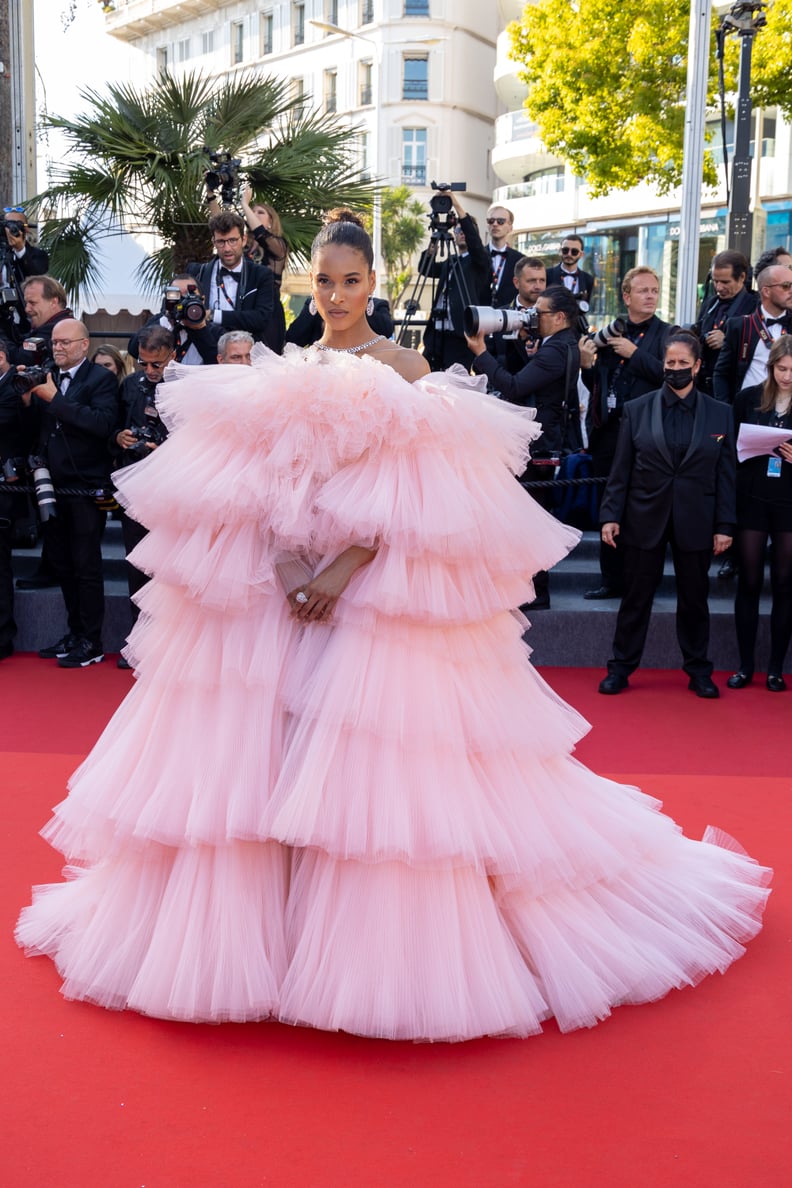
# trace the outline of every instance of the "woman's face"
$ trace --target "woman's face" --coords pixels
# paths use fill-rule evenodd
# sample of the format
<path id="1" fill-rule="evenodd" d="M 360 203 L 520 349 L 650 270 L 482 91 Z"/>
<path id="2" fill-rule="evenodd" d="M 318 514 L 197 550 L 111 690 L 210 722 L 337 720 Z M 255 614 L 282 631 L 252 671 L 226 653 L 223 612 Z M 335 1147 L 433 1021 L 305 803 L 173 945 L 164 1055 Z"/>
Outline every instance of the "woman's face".
<path id="1" fill-rule="evenodd" d="M 269 211 L 264 207 L 260 205 L 253 206 L 253 212 L 259 219 L 266 230 L 272 230 L 272 220 Z"/>
<path id="2" fill-rule="evenodd" d="M 338 331 L 349 330 L 364 318 L 367 302 L 374 289 L 375 277 L 362 253 L 356 249 L 348 246 L 335 244 L 326 246 L 318 251 L 312 262 L 311 277 L 312 293 L 319 312 L 328 327 Z"/>
<path id="3" fill-rule="evenodd" d="M 773 376 L 776 384 L 779 390 L 786 394 L 792 393 L 792 356 L 784 356 L 778 359 L 773 366 Z"/>
<path id="4" fill-rule="evenodd" d="M 96 364 L 112 372 L 114 375 L 118 376 L 119 370 L 114 359 L 110 356 L 98 352 L 94 360 Z"/>
<path id="5" fill-rule="evenodd" d="M 669 370 L 680 370 L 686 368 L 690 368 L 694 377 L 700 369 L 700 361 L 696 360 L 690 347 L 683 343 L 673 343 L 667 348 L 665 356 L 664 367 Z"/>

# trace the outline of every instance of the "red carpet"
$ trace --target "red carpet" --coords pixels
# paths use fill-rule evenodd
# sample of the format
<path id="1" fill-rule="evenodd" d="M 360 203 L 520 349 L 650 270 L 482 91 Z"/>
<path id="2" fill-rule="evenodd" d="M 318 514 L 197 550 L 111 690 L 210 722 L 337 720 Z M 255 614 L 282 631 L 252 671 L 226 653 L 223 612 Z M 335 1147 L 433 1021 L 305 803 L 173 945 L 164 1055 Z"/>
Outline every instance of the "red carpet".
<path id="1" fill-rule="evenodd" d="M 427 1046 L 394 1044 L 265 1024 L 215 1027 L 180 1025 L 65 1002 L 58 993 L 59 978 L 47 959 L 26 960 L 13 942 L 11 929 L 33 883 L 58 877 L 61 861 L 37 835 L 68 776 L 132 681 L 109 664 L 73 673 L 24 655 L 0 664 L 4 865 L 0 887 L 0 1031 L 3 1053 L 0 1184 L 5 1188 L 199 1188 L 410 1186 L 574 1188 L 787 1188 L 791 1178 L 790 960 L 792 779 L 789 745 L 792 693 L 773 697 L 760 685 L 710 703 L 694 698 L 680 672 L 640 672 L 628 693 L 614 699 L 596 696 L 597 672 L 562 669 L 544 671 L 553 686 L 587 716 L 595 728 L 577 752 L 588 765 L 658 795 L 688 835 L 699 836 L 710 821 L 736 836 L 751 854 L 777 870 L 764 931 L 729 973 L 649 1006 L 621 1009 L 597 1029 L 561 1036 L 551 1023 L 541 1038 Z"/>

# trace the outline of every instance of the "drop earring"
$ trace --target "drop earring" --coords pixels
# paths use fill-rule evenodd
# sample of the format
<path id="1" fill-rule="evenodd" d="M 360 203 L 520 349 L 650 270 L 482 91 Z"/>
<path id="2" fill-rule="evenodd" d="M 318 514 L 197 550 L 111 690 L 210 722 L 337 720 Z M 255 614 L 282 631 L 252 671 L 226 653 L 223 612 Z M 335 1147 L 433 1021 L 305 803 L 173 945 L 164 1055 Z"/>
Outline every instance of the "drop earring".
<path id="1" fill-rule="evenodd" d="M 316 316 L 317 312 L 317 307 L 314 299 L 312 295 L 309 304 L 309 311 L 312 316 Z"/>
<path id="2" fill-rule="evenodd" d="M 373 296 L 370 296 L 367 303 L 366 309 L 366 313 L 367 317 L 371 317 L 374 311 L 374 303 Z"/>

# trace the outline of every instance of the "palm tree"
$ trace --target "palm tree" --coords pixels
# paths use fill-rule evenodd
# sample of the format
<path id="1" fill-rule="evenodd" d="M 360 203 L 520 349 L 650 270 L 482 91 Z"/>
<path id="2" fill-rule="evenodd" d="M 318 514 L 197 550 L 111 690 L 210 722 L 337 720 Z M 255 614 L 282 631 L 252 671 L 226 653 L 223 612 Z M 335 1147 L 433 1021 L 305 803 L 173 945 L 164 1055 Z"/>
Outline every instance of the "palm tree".
<path id="1" fill-rule="evenodd" d="M 372 202 L 374 189 L 355 166 L 354 132 L 333 117 L 304 110 L 304 99 L 288 96 L 289 82 L 246 73 L 220 82 L 195 73 L 177 77 L 166 72 L 145 90 L 126 84 L 109 85 L 105 95 L 89 89 L 81 93 L 90 110 L 74 119 L 47 117 L 48 126 L 61 130 L 70 146 L 66 162 L 53 172 L 53 184 L 26 203 L 30 211 L 39 212 L 40 240 L 51 256 L 51 269 L 73 297 L 95 293 L 100 279 L 95 250 L 100 240 L 123 231 L 154 231 L 161 245 L 138 268 L 140 282 L 147 293 L 154 291 L 191 261 L 210 257 L 212 250 L 207 225 L 204 178 L 212 151 L 242 159 L 242 170 L 258 198 L 272 203 L 280 214 L 291 251 L 304 258 L 326 208 L 342 204 L 368 209 Z"/>

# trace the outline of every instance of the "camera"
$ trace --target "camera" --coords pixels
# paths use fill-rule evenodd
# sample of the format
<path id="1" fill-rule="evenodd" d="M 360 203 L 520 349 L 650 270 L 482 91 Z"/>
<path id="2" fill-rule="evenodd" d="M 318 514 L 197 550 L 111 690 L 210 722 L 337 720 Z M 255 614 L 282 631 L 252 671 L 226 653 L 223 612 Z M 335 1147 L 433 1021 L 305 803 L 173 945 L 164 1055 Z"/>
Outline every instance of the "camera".
<path id="1" fill-rule="evenodd" d="M 210 193 L 216 193 L 219 189 L 222 204 L 228 206 L 234 203 L 235 193 L 239 180 L 239 171 L 241 167 L 241 159 L 231 157 L 229 152 L 211 152 L 208 146 L 204 146 L 204 150 L 209 158 L 211 168 L 205 172 L 205 182 L 207 189 Z"/>
<path id="2" fill-rule="evenodd" d="M 11 233 L 12 236 L 17 237 L 24 237 L 26 229 L 24 222 L 18 220 L 6 219 L 2 219 L 2 228 Z"/>
<path id="3" fill-rule="evenodd" d="M 6 285 L 2 285 L 0 288 L 0 306 L 6 306 L 13 305 L 18 303 L 18 298 L 15 288 Z"/>
<path id="4" fill-rule="evenodd" d="M 623 318 L 617 317 L 610 323 L 598 331 L 590 334 L 590 338 L 594 345 L 599 348 L 607 347 L 612 340 L 617 337 L 623 336 L 627 328 L 627 323 Z"/>
<path id="5" fill-rule="evenodd" d="M 446 232 L 455 226 L 457 219 L 449 193 L 451 191 L 466 191 L 466 183 L 462 182 L 447 183 L 447 182 L 438 183 L 433 180 L 430 187 L 438 192 L 430 198 L 430 226 L 433 232 Z"/>
<path id="6" fill-rule="evenodd" d="M 23 395 L 41 384 L 45 383 L 52 369 L 50 363 L 42 366 L 34 365 L 25 367 L 10 374 L 8 382 L 13 392 L 17 395 Z"/>
<path id="7" fill-rule="evenodd" d="M 199 294 L 197 285 L 189 283 L 187 294 L 183 295 L 178 287 L 166 288 L 164 295 L 164 307 L 165 313 L 173 323 L 180 322 L 198 326 L 206 317 L 206 307 L 203 297 Z"/>
<path id="8" fill-rule="evenodd" d="M 539 314 L 535 307 L 516 309 L 469 306 L 464 309 L 463 320 L 465 333 L 472 336 L 482 333 L 486 335 L 497 333 L 515 334 L 522 329 L 526 329 L 531 337 L 538 336 Z"/>
<path id="9" fill-rule="evenodd" d="M 36 455 L 31 455 L 28 459 L 28 467 L 31 473 L 40 516 L 42 523 L 46 522 L 56 514 L 56 500 L 51 475 L 44 459 Z"/>
<path id="10" fill-rule="evenodd" d="M 24 459 L 12 457 L 3 461 L 2 466 L 2 482 L 11 483 L 18 481 L 21 476 L 20 472 L 24 470 Z"/>
<path id="11" fill-rule="evenodd" d="M 161 445 L 167 437 L 167 430 L 160 417 L 153 404 L 145 409 L 146 424 L 130 427 L 129 432 L 135 439 L 135 445 L 126 448 L 125 453 L 131 456 L 140 458 L 145 457 L 150 453 L 149 444 L 157 446 Z M 141 388 L 153 394 L 156 385 L 152 385 L 145 377 L 141 377 Z"/>

